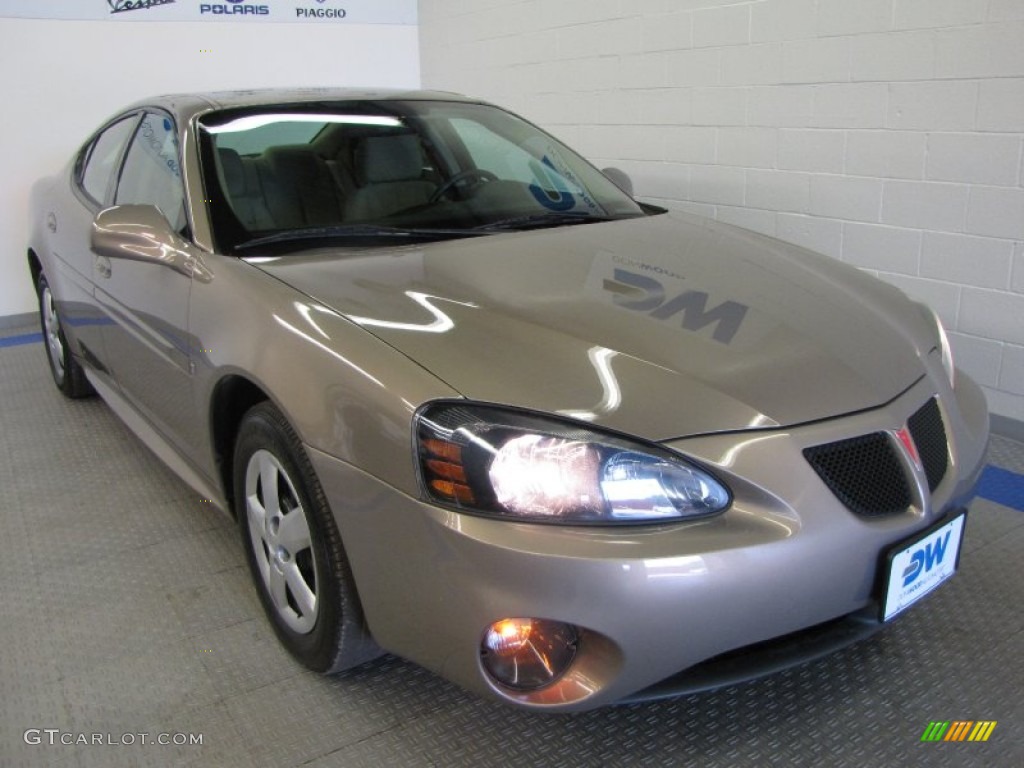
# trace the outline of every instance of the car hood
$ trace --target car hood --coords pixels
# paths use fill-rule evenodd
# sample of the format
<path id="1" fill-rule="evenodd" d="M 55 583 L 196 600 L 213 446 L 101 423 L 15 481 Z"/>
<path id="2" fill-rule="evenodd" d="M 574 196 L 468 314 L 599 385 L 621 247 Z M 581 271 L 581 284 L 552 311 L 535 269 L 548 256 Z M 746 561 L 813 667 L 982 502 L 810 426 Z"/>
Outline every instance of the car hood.
<path id="1" fill-rule="evenodd" d="M 871 408 L 890 401 L 925 374 L 922 359 L 935 344 L 935 332 L 924 312 L 897 290 L 835 260 L 720 223 L 683 214 L 665 215 L 374 250 L 335 249 L 247 261 L 314 299 L 311 311 L 337 311 L 394 347 L 468 398 L 558 413 L 658 441 L 711 432 L 794 425 Z"/>

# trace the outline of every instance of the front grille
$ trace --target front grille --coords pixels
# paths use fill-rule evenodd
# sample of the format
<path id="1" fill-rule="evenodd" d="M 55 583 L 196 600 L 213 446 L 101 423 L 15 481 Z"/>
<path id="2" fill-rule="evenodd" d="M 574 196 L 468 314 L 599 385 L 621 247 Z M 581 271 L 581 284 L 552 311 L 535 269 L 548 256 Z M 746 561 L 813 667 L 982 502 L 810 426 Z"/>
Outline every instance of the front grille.
<path id="1" fill-rule="evenodd" d="M 891 440 L 885 432 L 877 432 L 805 449 L 804 454 L 810 464 L 829 488 L 850 510 L 859 515 L 873 517 L 899 513 L 911 505 L 910 489 L 902 465 Z"/>
<path id="2" fill-rule="evenodd" d="M 895 514 L 904 511 L 911 503 L 911 492 L 904 467 L 893 441 L 887 433 L 878 432 L 804 449 L 804 455 L 812 467 L 830 489 L 850 510 L 859 515 L 873 517 Z M 907 426 L 917 450 L 931 492 L 935 491 L 948 470 L 948 451 L 947 438 L 940 409 L 936 398 L 931 398 L 908 419 Z"/>
<path id="3" fill-rule="evenodd" d="M 933 492 L 945 476 L 948 466 L 948 454 L 947 439 L 940 410 L 935 398 L 932 398 L 908 420 L 908 427 L 918 451 L 928 482 L 929 490 Z"/>

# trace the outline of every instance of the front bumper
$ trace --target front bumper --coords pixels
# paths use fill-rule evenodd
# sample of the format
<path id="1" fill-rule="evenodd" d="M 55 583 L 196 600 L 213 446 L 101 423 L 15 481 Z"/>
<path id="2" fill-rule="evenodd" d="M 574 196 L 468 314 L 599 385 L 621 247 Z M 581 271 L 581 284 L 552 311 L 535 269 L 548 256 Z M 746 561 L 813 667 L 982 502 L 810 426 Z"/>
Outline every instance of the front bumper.
<path id="1" fill-rule="evenodd" d="M 865 614 L 877 596 L 879 561 L 884 550 L 971 499 L 987 446 L 988 418 L 983 394 L 973 382 L 961 375 L 955 393 L 933 376 L 924 378 L 892 403 L 871 411 L 796 428 L 701 437 L 674 442 L 670 446 L 709 465 L 734 490 L 734 506 L 718 517 L 693 523 L 622 528 L 565 527 L 507 522 L 462 514 L 428 505 L 314 449 L 309 450 L 342 534 L 369 627 L 381 647 L 423 665 L 469 689 L 530 708 L 558 711 L 587 709 L 634 696 L 711 657 L 853 615 L 865 631 L 877 628 Z M 846 509 L 821 481 L 801 454 L 805 447 L 870 432 L 899 429 L 923 402 L 938 392 L 950 450 L 949 470 L 933 493 L 920 492 L 906 512 L 878 519 L 861 518 Z M 479 640 L 488 625 L 505 617 L 533 617 L 567 622 L 583 629 L 579 652 L 569 671 L 551 686 L 527 694 L 503 689 L 488 678 L 479 663 Z"/>

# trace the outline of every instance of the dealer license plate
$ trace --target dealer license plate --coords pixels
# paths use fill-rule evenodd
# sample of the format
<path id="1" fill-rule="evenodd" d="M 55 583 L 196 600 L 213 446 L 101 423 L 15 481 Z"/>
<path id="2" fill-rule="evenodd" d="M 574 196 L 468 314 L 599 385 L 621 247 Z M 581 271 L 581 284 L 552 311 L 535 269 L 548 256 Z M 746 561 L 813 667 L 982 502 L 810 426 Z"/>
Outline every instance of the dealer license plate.
<path id="1" fill-rule="evenodd" d="M 955 573 L 958 565 L 966 515 L 963 511 L 947 521 L 897 545 L 887 553 L 885 560 L 888 568 L 885 586 L 885 595 L 882 608 L 882 621 L 889 620 L 931 592 Z"/>

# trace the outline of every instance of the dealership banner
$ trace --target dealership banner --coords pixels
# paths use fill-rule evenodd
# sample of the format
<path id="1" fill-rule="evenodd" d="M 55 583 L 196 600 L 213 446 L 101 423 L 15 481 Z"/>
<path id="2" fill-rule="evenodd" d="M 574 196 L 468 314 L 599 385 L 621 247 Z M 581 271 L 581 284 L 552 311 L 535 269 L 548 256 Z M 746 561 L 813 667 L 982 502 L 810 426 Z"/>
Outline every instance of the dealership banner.
<path id="1" fill-rule="evenodd" d="M 0 17 L 12 17 L 46 19 L 133 21 L 221 21 L 337 23 L 417 25 L 417 0 L 214 0 L 210 2 L 195 0 L 0 0 Z"/>

